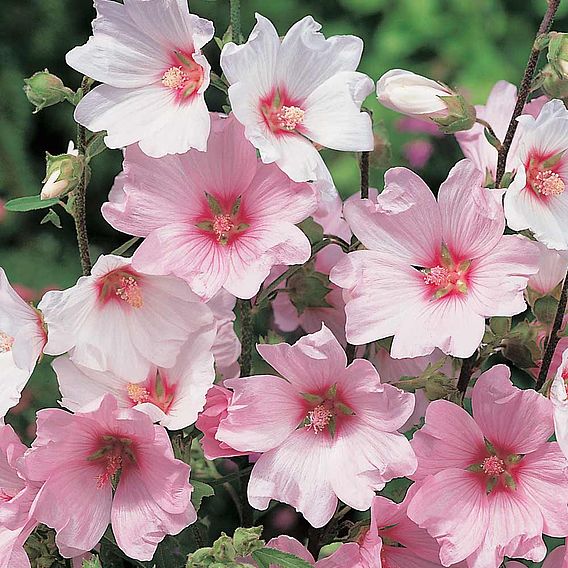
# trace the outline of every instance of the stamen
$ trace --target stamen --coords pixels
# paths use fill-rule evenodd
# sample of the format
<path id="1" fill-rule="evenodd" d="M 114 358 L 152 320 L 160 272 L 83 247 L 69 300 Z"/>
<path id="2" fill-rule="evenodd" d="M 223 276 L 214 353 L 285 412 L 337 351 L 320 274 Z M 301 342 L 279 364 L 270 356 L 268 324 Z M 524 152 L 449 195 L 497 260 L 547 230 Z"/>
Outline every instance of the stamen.
<path id="1" fill-rule="evenodd" d="M 6 333 L 2 331 L 0 331 L 0 354 L 5 353 L 11 351 L 14 342 L 14 338 L 10 336 Z"/>
<path id="2" fill-rule="evenodd" d="M 303 120 L 305 112 L 301 108 L 294 106 L 282 106 L 276 116 L 280 127 L 285 130 L 291 131 L 295 129 Z"/>
<path id="3" fill-rule="evenodd" d="M 150 393 L 147 388 L 139 384 L 129 383 L 127 386 L 127 392 L 129 397 L 134 403 L 138 404 L 148 402 L 150 399 Z"/>
<path id="4" fill-rule="evenodd" d="M 134 308 L 141 308 L 144 302 L 140 288 L 135 278 L 131 276 L 121 276 L 119 283 L 119 287 L 116 288 L 115 294 Z"/>
<path id="5" fill-rule="evenodd" d="M 536 175 L 533 186 L 536 191 L 542 195 L 547 196 L 557 196 L 562 194 L 565 189 L 565 184 L 559 175 L 551 170 L 546 170 L 544 171 L 539 171 Z"/>
<path id="6" fill-rule="evenodd" d="M 500 475 L 505 472 L 505 462 L 496 456 L 494 455 L 484 459 L 481 465 L 483 472 L 487 475 L 492 477 Z"/>
<path id="7" fill-rule="evenodd" d="M 169 68 L 163 75 L 162 80 L 162 84 L 166 87 L 173 89 L 178 90 L 182 89 L 189 78 L 187 74 L 186 74 L 181 66 Z"/>
<path id="8" fill-rule="evenodd" d="M 122 453 L 114 450 L 105 456 L 106 464 L 104 472 L 97 476 L 97 488 L 101 488 L 105 486 L 121 469 L 123 464 Z"/>
<path id="9" fill-rule="evenodd" d="M 424 282 L 427 284 L 432 284 L 438 286 L 446 286 L 450 283 L 449 280 L 450 273 L 448 269 L 439 265 L 432 268 L 427 272 L 424 273 Z"/>
<path id="10" fill-rule="evenodd" d="M 234 229 L 235 225 L 232 219 L 231 215 L 224 214 L 220 215 L 215 215 L 212 225 L 212 229 L 216 236 L 218 241 L 222 244 L 227 244 L 229 237 L 229 233 Z"/>
<path id="11" fill-rule="evenodd" d="M 307 416 L 309 423 L 307 426 L 308 430 L 313 429 L 314 433 L 317 434 L 325 429 L 330 423 L 333 417 L 333 414 L 326 405 L 320 404 L 310 411 Z"/>

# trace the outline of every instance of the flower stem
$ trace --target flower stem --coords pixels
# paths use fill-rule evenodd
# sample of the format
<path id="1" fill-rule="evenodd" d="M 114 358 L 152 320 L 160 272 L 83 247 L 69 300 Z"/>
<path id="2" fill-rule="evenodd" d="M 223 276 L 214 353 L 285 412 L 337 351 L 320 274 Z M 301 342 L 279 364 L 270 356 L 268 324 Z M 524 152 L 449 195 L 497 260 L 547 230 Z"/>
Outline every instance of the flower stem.
<path id="1" fill-rule="evenodd" d="M 498 160 L 497 164 L 495 186 L 499 188 L 505 171 L 507 157 L 518 125 L 517 119 L 521 114 L 531 91 L 531 87 L 539 56 L 541 50 L 538 48 L 536 40 L 542 35 L 550 31 L 554 17 L 560 4 L 560 0 L 548 0 L 548 7 L 538 30 L 525 70 L 520 86 L 516 104 L 501 148 L 498 154 Z"/>
<path id="2" fill-rule="evenodd" d="M 549 369 L 557 346 L 560 339 L 559 331 L 561 329 L 568 299 L 568 272 L 565 277 L 555 317 L 551 331 L 547 341 L 543 358 L 536 385 L 536 390 L 540 390 L 546 381 Z"/>
<path id="3" fill-rule="evenodd" d="M 367 199 L 369 195 L 369 179 L 370 157 L 370 152 L 365 151 L 361 153 L 360 160 L 360 191 L 361 199 Z"/>
<path id="4" fill-rule="evenodd" d="M 236 44 L 241 44 L 241 15 L 240 0 L 230 0 L 230 17 L 231 31 L 232 41 Z"/>
<path id="5" fill-rule="evenodd" d="M 75 223 L 79 253 L 83 276 L 89 275 L 91 271 L 92 266 L 89 249 L 89 244 L 86 220 L 86 191 L 88 183 L 88 169 L 85 165 L 79 184 L 72 194 L 73 200 L 73 204 L 72 213 Z M 77 132 L 77 147 L 79 154 L 85 156 L 87 144 L 86 139 L 86 128 L 79 124 Z M 84 76 L 81 87 L 84 96 L 90 90 L 91 82 L 90 78 Z"/>
<path id="6" fill-rule="evenodd" d="M 250 376 L 252 365 L 252 353 L 254 341 L 251 301 L 240 299 L 238 303 L 240 311 L 241 321 L 241 336 L 242 352 L 239 360 L 240 368 L 240 376 L 243 377 Z"/>

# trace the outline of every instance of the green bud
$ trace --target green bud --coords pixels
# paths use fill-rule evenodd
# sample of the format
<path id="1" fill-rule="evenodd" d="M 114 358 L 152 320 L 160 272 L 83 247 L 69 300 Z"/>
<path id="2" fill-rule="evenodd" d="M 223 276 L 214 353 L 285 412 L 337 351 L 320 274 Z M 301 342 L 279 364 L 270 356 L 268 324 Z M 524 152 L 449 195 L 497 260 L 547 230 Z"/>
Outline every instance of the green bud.
<path id="1" fill-rule="evenodd" d="M 260 537 L 263 529 L 262 525 L 257 527 L 245 528 L 240 527 L 235 530 L 233 538 L 233 541 L 237 556 L 242 557 L 250 555 L 254 551 L 264 547 L 265 543 Z"/>
<path id="2" fill-rule="evenodd" d="M 237 555 L 233 542 L 232 538 L 222 532 L 221 536 L 213 543 L 213 554 L 216 560 L 225 560 L 234 561 Z"/>
<path id="3" fill-rule="evenodd" d="M 552 68 L 550 64 L 544 67 L 540 75 L 542 83 L 542 88 L 546 95 L 552 98 L 564 99 L 568 98 L 568 77 L 560 76 Z"/>
<path id="4" fill-rule="evenodd" d="M 74 149 L 71 142 L 67 153 L 59 155 L 52 155 L 46 152 L 46 175 L 43 181 L 44 185 L 41 191 L 41 199 L 48 199 L 61 196 L 72 191 L 78 186 L 82 179 L 85 168 L 88 168 L 85 162 L 84 156 L 79 155 L 78 151 Z"/>
<path id="5" fill-rule="evenodd" d="M 431 118 L 439 127 L 442 132 L 446 134 L 453 134 L 457 132 L 471 129 L 475 125 L 476 115 L 475 108 L 461 95 L 442 96 L 438 97 L 447 105 L 447 115 L 439 117 L 433 117 Z"/>
<path id="6" fill-rule="evenodd" d="M 445 398 L 453 392 L 456 388 L 455 381 L 449 378 L 445 374 L 439 373 L 427 378 L 424 391 L 428 400 L 432 401 Z"/>
<path id="7" fill-rule="evenodd" d="M 63 82 L 56 76 L 49 73 L 47 69 L 45 71 L 37 72 L 31 77 L 24 80 L 24 91 L 29 101 L 36 107 L 33 113 L 36 113 L 46 107 L 54 105 L 66 100 L 73 103 L 74 92 L 63 84 Z"/>
<path id="8" fill-rule="evenodd" d="M 550 32 L 548 35 L 548 50 L 547 57 L 552 69 L 557 75 L 560 78 L 568 78 L 568 33 Z"/>

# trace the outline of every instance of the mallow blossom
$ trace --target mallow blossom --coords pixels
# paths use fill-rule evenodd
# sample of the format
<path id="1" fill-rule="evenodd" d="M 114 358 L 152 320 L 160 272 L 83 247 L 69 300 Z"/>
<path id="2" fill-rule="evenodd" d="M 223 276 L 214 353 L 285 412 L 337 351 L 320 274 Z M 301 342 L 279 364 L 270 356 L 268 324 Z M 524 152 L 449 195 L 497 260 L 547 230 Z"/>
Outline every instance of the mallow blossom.
<path id="1" fill-rule="evenodd" d="M 513 181 L 505 193 L 504 206 L 508 226 L 515 231 L 530 229 L 537 239 L 550 248 L 560 250 L 568 250 L 568 194 L 565 190 L 568 182 L 568 111 L 561 100 L 552 100 L 544 105 L 537 119 L 529 115 L 523 115 L 518 118 L 519 128 L 518 158 L 521 164 Z"/>
<path id="2" fill-rule="evenodd" d="M 210 328 L 203 331 L 184 344 L 173 367 L 167 368 L 152 366 L 147 376 L 143 381 L 133 381 L 129 375 L 117 375 L 109 371 L 99 371 L 77 365 L 67 356 L 58 357 L 52 364 L 57 376 L 60 391 L 63 397 L 61 404 L 73 412 L 96 408 L 105 394 L 110 393 L 114 395 L 120 408 L 135 408 L 147 413 L 154 421 L 171 430 L 178 430 L 193 424 L 197 419 L 197 415 L 204 408 L 206 392 L 213 385 L 215 374 L 212 347 L 215 337 L 215 328 Z"/>
<path id="3" fill-rule="evenodd" d="M 530 277 L 528 283 L 528 287 L 540 295 L 546 295 L 550 293 L 563 281 L 568 269 L 568 252 L 552 250 L 538 241 L 534 241 L 539 250 L 539 257 L 538 272 Z"/>
<path id="4" fill-rule="evenodd" d="M 556 548 L 547 556 L 541 568 L 568 568 L 568 555 L 566 551 L 566 546 L 563 545 Z M 505 568 L 526 568 L 526 565 L 516 561 L 505 562 Z"/>
<path id="5" fill-rule="evenodd" d="M 117 178 L 110 194 L 110 201 L 103 205 L 103 215 L 112 226 L 128 234 L 146 237 L 133 255 L 132 268 L 148 274 L 173 274 L 185 280 L 197 295 L 208 300 L 223 288 L 238 298 L 250 298 L 256 294 L 274 264 L 292 265 L 305 263 L 311 255 L 310 241 L 296 225 L 310 215 L 317 207 L 316 191 L 310 184 L 293 182 L 274 165 L 265 165 L 257 159 L 255 148 L 244 138 L 243 127 L 234 118 L 214 115 L 207 153 L 195 151 L 179 156 L 167 156 L 158 160 L 147 157 L 134 145 L 125 150 L 124 171 Z"/>
<path id="6" fill-rule="evenodd" d="M 447 354 L 461 358 L 470 356 L 481 342 L 485 329 L 485 318 L 493 316 L 509 316 L 522 312 L 526 306 L 523 295 L 529 276 L 537 271 L 537 248 L 527 239 L 503 234 L 505 222 L 499 198 L 483 187 L 483 176 L 470 160 L 461 160 L 450 172 L 438 193 L 438 201 L 421 178 L 406 168 L 389 169 L 385 176 L 385 190 L 375 200 L 363 199 L 345 203 L 344 214 L 354 233 L 368 250 L 351 252 L 331 270 L 330 279 L 344 290 L 347 319 L 346 332 L 349 343 L 362 344 L 394 335 L 391 354 L 394 358 L 408 358 L 430 354 L 436 347 Z"/>
<path id="7" fill-rule="evenodd" d="M 151 560 L 157 546 L 167 534 L 176 534 L 196 520 L 196 513 L 190 501 L 192 487 L 189 483 L 190 466 L 174 458 L 171 442 L 164 427 L 154 425 L 146 414 L 132 409 L 121 409 L 112 395 L 107 394 L 101 401 L 99 407 L 89 412 L 72 414 L 60 409 L 46 409 L 38 412 L 37 436 L 30 451 L 26 453 L 22 467 L 27 477 L 43 484 L 34 501 L 31 513 L 37 521 L 55 529 L 57 546 L 64 557 L 71 557 L 93 549 L 101 539 L 110 521 L 117 544 L 126 555 L 137 560 Z"/>
<path id="8" fill-rule="evenodd" d="M 131 266 L 131 259 L 113 255 L 106 255 L 99 258 L 93 267 L 91 276 L 80 277 L 76 285 L 66 290 L 46 292 L 39 305 L 49 329 L 48 341 L 43 352 L 52 355 L 59 355 L 69 351 L 71 361 L 97 371 L 108 371 L 136 383 L 148 378 L 152 367 L 172 368 L 184 344 L 215 325 L 211 310 L 194 295 L 185 282 L 172 276 L 156 276 L 139 272 Z"/>
<path id="9" fill-rule="evenodd" d="M 568 460 L 568 348 L 562 354 L 562 358 L 550 387 L 550 399 L 552 402 L 554 410 L 554 425 L 556 438 L 560 448 Z"/>
<path id="10" fill-rule="evenodd" d="M 27 449 L 9 425 L 1 425 L 0 430 L 0 568 L 30 568 L 30 563 L 23 545 L 38 523 L 30 513 L 30 509 L 40 487 L 39 483 L 33 482 L 26 478 L 19 466 L 22 457 Z"/>
<path id="11" fill-rule="evenodd" d="M 25 302 L 11 286 L 3 269 L 0 267 L 0 375 L 2 379 L 3 391 L 0 400 L 0 417 L 4 417 L 8 410 L 18 403 L 22 391 L 32 373 L 46 343 L 46 333 L 40 312 Z"/>
<path id="12" fill-rule="evenodd" d="M 373 89 L 373 80 L 356 70 L 361 58 L 363 43 L 361 39 L 353 36 L 336 36 L 326 39 L 319 31 L 321 27 L 311 16 L 307 16 L 292 26 L 282 40 L 271 22 L 260 14 L 256 14 L 257 23 L 244 45 L 226 44 L 221 54 L 221 66 L 230 85 L 228 93 L 233 113 L 245 127 L 245 135 L 259 151 L 264 163 L 275 163 L 295 181 L 315 180 L 327 176 L 327 169 L 314 144 L 342 151 L 369 151 L 373 149 L 372 123 L 369 115 L 361 110 L 361 104 Z"/>
<path id="13" fill-rule="evenodd" d="M 370 362 L 358 358 L 348 366 L 344 350 L 329 330 L 324 325 L 320 331 L 303 337 L 294 344 L 257 345 L 258 352 L 281 376 L 266 375 L 227 380 L 224 384 L 234 392 L 226 417 L 220 422 L 216 435 L 217 439 L 242 452 L 263 452 L 252 470 L 248 490 L 249 503 L 256 509 L 266 510 L 272 498 L 292 505 L 315 527 L 322 527 L 332 518 L 339 499 L 355 509 L 366 510 L 371 504 L 375 490 L 379 490 L 391 479 L 412 473 L 416 467 L 415 457 L 406 438 L 396 431 L 413 411 L 414 397 L 380 381 L 380 377 Z"/>
<path id="14" fill-rule="evenodd" d="M 503 365 L 496 365 L 481 375 L 473 388 L 472 397 L 473 419 L 464 409 L 448 401 L 434 401 L 428 408 L 424 427 L 415 433 L 412 444 L 418 458 L 418 468 L 413 477 L 419 485 L 408 507 L 408 516 L 440 543 L 440 560 L 444 567 L 465 560 L 469 568 L 498 568 L 505 557 L 524 558 L 538 562 L 544 560 L 546 549 L 541 533 L 560 538 L 568 533 L 568 473 L 566 460 L 557 443 L 547 441 L 554 431 L 551 402 L 533 390 L 520 390 L 511 384 L 509 368 Z"/>
<path id="15" fill-rule="evenodd" d="M 214 37 L 213 23 L 190 13 L 187 0 L 126 0 L 122 3 L 109 0 L 94 0 L 98 16 L 93 22 L 93 34 L 85 45 L 73 49 L 66 56 L 67 63 L 81 73 L 103 84 L 94 88 L 76 105 L 75 120 L 94 132 L 106 130 L 105 144 L 111 148 L 120 148 L 137 142 L 144 153 L 154 156 L 187 152 L 190 148 L 206 149 L 210 125 L 210 120 L 204 97 L 210 78 L 210 67 L 200 49 Z"/>

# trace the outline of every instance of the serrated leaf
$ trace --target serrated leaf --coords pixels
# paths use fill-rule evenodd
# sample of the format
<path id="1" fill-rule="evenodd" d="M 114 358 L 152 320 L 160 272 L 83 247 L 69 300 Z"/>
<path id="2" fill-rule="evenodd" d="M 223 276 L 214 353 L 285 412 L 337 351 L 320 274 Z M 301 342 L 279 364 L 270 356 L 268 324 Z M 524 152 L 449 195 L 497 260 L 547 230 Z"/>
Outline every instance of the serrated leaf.
<path id="1" fill-rule="evenodd" d="M 31 196 L 13 199 L 5 203 L 4 208 L 9 211 L 16 212 L 25 212 L 35 210 L 48 208 L 58 203 L 60 198 L 55 198 L 42 200 L 39 195 L 35 196 Z"/>
<path id="2" fill-rule="evenodd" d="M 270 568 L 272 564 L 278 566 L 281 568 L 313 568 L 312 565 L 294 555 L 270 548 L 263 548 L 252 553 L 252 557 L 260 568 Z"/>
<path id="3" fill-rule="evenodd" d="M 192 479 L 191 483 L 193 487 L 193 491 L 191 496 L 191 500 L 194 507 L 196 511 L 198 511 L 204 498 L 213 496 L 215 493 L 214 489 L 209 485 L 198 480 Z"/>

